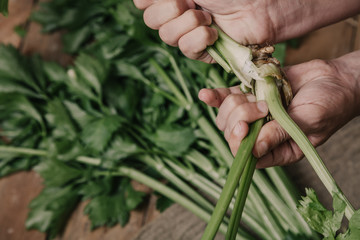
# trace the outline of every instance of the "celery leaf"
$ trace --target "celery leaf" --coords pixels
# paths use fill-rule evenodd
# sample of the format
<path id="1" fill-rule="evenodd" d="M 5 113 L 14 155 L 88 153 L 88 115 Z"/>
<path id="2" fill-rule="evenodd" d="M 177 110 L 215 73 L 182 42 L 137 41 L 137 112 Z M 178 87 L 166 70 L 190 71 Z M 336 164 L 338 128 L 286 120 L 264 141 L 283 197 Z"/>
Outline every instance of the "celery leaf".
<path id="1" fill-rule="evenodd" d="M 105 225 L 112 226 L 119 223 L 123 226 L 128 222 L 130 215 L 130 211 L 137 207 L 140 202 L 141 204 L 144 193 L 135 191 L 128 180 L 124 179 L 121 182 L 118 192 L 114 194 L 110 195 L 101 195 L 93 198 L 89 204 L 85 207 L 84 213 L 89 215 L 89 217 L 92 223 L 92 228 L 94 228 Z"/>
<path id="2" fill-rule="evenodd" d="M 79 170 L 69 166 L 59 161 L 53 160 L 48 159 L 48 160 L 42 162 L 42 163 L 35 167 L 35 171 L 37 171 L 41 176 L 44 180 L 45 185 L 49 187 L 60 187 L 64 185 L 72 180 L 76 179 L 82 175 L 82 172 Z"/>
<path id="3" fill-rule="evenodd" d="M 0 13 L 4 15 L 4 16 L 8 16 L 8 0 L 0 0 Z"/>
<path id="4" fill-rule="evenodd" d="M 58 188 L 57 187 L 45 188 L 30 204 L 30 211 L 28 217 L 26 221 L 26 225 L 27 229 L 36 229 L 43 232 L 47 232 L 50 239 L 54 238 L 58 233 L 62 231 L 71 213 L 78 203 L 79 197 L 76 189 L 70 186 Z"/>
<path id="5" fill-rule="evenodd" d="M 96 153 L 102 152 L 108 144 L 114 132 L 119 128 L 121 124 L 120 120 L 118 116 L 104 116 L 104 117 L 96 119 L 84 126 L 83 125 L 83 130 L 81 138 L 86 145 L 89 149 Z"/>
<path id="6" fill-rule="evenodd" d="M 335 193 L 333 193 L 333 206 L 334 212 L 328 210 L 321 204 L 316 195 L 314 189 L 306 189 L 307 196 L 302 198 L 298 207 L 298 211 L 303 217 L 310 226 L 316 231 L 323 235 L 325 239 L 329 240 L 333 239 L 340 240 L 355 240 L 360 239 L 360 210 L 355 211 L 354 215 L 352 217 L 349 222 L 348 229 L 345 233 L 341 233 L 337 234 L 340 229 L 346 206 L 346 203 Z"/>
<path id="7" fill-rule="evenodd" d="M 175 156 L 179 156 L 185 152 L 195 140 L 196 137 L 192 128 L 188 127 L 173 125 L 163 125 L 158 128 L 155 133 L 152 137 L 154 144 L 161 148 L 165 149 L 169 153 Z"/>
<path id="8" fill-rule="evenodd" d="M 323 206 L 318 199 L 313 189 L 306 189 L 307 196 L 302 198 L 298 207 L 298 211 L 312 228 L 316 231 L 320 233 L 326 238 L 334 238 L 336 235 L 336 231 L 341 227 L 341 223 L 344 213 L 346 205 L 336 194 L 333 195 L 334 199 L 333 203 L 334 213 Z"/>

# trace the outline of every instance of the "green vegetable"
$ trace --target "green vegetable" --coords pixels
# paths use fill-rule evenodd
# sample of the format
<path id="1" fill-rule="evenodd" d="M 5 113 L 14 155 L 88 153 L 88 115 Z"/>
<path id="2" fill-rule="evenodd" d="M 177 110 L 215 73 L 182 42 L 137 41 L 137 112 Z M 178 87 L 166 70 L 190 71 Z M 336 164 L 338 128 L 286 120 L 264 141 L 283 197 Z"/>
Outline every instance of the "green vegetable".
<path id="1" fill-rule="evenodd" d="M 47 232 L 50 238 L 61 232 L 70 213 L 79 201 L 90 199 L 86 209 L 94 228 L 103 225 L 126 224 L 131 209 L 141 202 L 143 194 L 133 191 L 128 179 L 134 179 L 147 185 L 163 196 L 182 205 L 207 222 L 214 208 L 213 202 L 218 200 L 233 158 L 221 134 L 212 122 L 213 110 L 195 102 L 198 90 L 207 86 L 227 86 L 232 80 L 232 76 L 215 67 L 185 58 L 178 50 L 163 45 L 154 32 L 145 27 L 140 12 L 135 9 L 131 1 L 96 0 L 91 1 L 54 0 L 46 3 L 31 17 L 42 23 L 44 31 L 66 28 L 64 47 L 78 56 L 74 61 L 74 65 L 64 68 L 53 62 L 45 62 L 38 58 L 21 56 L 13 47 L 0 46 L 0 90 L 0 108 L 1 136 L 9 140 L 0 142 L 0 172 L 2 176 L 19 170 L 36 169 L 44 179 L 45 189 L 31 206 L 27 227 Z M 270 229 L 279 229 L 281 235 L 296 234 L 312 238 L 312 232 L 289 230 L 288 225 L 301 226 L 297 218 L 286 219 L 283 214 L 271 210 L 268 198 L 262 195 L 257 183 L 251 182 L 249 196 L 262 196 L 260 200 L 253 197 L 247 204 L 251 207 L 244 207 L 243 221 L 251 231 L 251 235 L 246 228 L 235 228 L 236 236 L 248 239 L 259 237 L 266 239 L 274 239 L 276 234 Z M 288 213 L 292 208 L 280 195 L 277 204 Z M 220 230 L 225 234 L 230 220 L 226 216 L 220 223 Z M 269 191 L 276 193 L 278 186 L 269 181 Z M 256 171 L 255 178 L 267 178 L 264 171 Z M 237 206 L 235 199 L 230 196 L 230 210 Z M 277 220 L 270 222 L 263 221 L 264 217 Z M 57 190 L 56 198 L 47 197 Z M 290 181 L 276 172 L 277 177 Z M 117 206 L 109 210 L 109 205 Z"/>
<path id="2" fill-rule="evenodd" d="M 313 229 L 323 235 L 324 239 L 334 239 L 338 240 L 359 239 L 360 237 L 360 210 L 355 211 L 349 221 L 348 230 L 344 233 L 338 233 L 341 227 L 346 206 L 346 204 L 337 193 L 333 193 L 333 206 L 334 212 L 328 210 L 321 204 L 316 195 L 314 189 L 306 189 L 306 197 L 303 197 L 298 207 L 298 210 L 300 213 Z"/>
<path id="3" fill-rule="evenodd" d="M 219 31 L 219 39 L 215 42 L 214 46 L 208 48 L 208 51 L 212 56 L 226 71 L 234 73 L 241 82 L 242 89 L 246 90 L 250 89 L 256 96 L 258 100 L 265 100 L 269 107 L 270 114 L 289 134 L 299 146 L 302 150 L 317 174 L 327 189 L 333 196 L 338 196 L 346 205 L 345 214 L 349 220 L 354 213 L 354 209 L 339 188 L 317 153 L 315 149 L 305 135 L 289 116 L 282 105 L 282 101 L 278 87 L 280 85 L 285 96 L 285 102 L 288 103 L 291 96 L 291 91 L 282 76 L 276 61 L 271 58 L 272 48 L 261 48 L 254 46 L 245 47 L 235 42 L 218 28 L 214 26 Z M 244 168 L 245 164 L 236 167 L 236 174 L 231 174 L 234 167 L 233 165 L 227 180 L 228 186 L 226 183 L 211 219 L 203 235 L 203 239 L 213 239 L 218 228 L 218 224 L 223 217 L 229 205 L 230 201 L 223 201 L 224 198 L 228 199 L 234 194 L 235 188 L 228 188 L 229 185 L 235 186 L 234 182 L 238 182 Z M 236 216 L 231 219 L 236 219 L 240 218 L 244 204 L 241 196 L 246 196 L 248 189 L 241 186 L 241 191 L 237 197 L 241 203 L 236 208 L 240 211 L 231 213 Z M 238 153 L 243 154 L 245 160 L 249 157 L 243 149 L 252 150 L 255 140 L 250 145 L 244 140 L 239 148 Z M 234 233 L 234 224 L 232 221 L 227 235 L 227 239 L 235 239 Z M 257 61 L 256 56 L 258 55 L 257 50 L 262 54 L 268 54 L 268 59 Z M 251 129 L 248 137 L 257 136 L 258 131 L 252 132 Z M 253 178 L 250 175 L 246 177 Z M 248 179 L 242 180 L 246 182 Z M 236 163 L 237 159 L 233 161 Z"/>
<path id="4" fill-rule="evenodd" d="M 0 0 L 0 13 L 4 15 L 5 16 L 9 15 L 8 14 L 8 0 Z"/>

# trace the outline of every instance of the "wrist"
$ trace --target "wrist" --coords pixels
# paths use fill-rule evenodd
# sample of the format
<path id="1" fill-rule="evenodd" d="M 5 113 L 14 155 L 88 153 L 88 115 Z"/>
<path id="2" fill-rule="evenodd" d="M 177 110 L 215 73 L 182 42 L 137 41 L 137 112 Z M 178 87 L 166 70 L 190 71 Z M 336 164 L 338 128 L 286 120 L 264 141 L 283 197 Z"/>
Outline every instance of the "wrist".
<path id="1" fill-rule="evenodd" d="M 335 0 L 331 1 L 327 0 L 309 1 L 294 1 L 282 0 L 277 2 L 277 4 L 273 4 L 273 8 L 270 12 L 275 18 L 273 19 L 276 35 L 275 41 L 279 42 L 300 36 L 317 29 L 334 23 L 355 15 L 360 12 L 360 0 L 341 0 L 343 1 Z"/>
<path id="2" fill-rule="evenodd" d="M 353 114 L 352 117 L 360 116 L 360 58 L 360 50 L 345 55 L 339 58 L 330 61 L 336 70 L 339 79 L 343 82 L 350 92 L 349 106 L 351 106 L 351 110 Z"/>

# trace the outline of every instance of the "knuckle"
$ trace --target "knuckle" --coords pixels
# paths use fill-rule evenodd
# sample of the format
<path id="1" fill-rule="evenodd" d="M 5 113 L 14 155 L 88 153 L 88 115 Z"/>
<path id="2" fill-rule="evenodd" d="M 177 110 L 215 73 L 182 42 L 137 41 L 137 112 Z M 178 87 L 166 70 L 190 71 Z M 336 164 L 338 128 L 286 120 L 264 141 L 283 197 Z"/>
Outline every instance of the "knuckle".
<path id="1" fill-rule="evenodd" d="M 286 131 L 279 125 L 277 127 L 278 139 L 279 143 L 283 142 L 287 139 L 288 135 Z"/>
<path id="2" fill-rule="evenodd" d="M 327 61 L 319 59 L 315 59 L 308 62 L 309 66 L 313 66 L 311 68 L 313 72 L 314 76 L 318 77 L 319 76 L 327 76 L 331 74 L 336 74 L 336 69 Z"/>
<path id="3" fill-rule="evenodd" d="M 200 26 L 202 21 L 201 16 L 199 13 L 199 11 L 194 9 L 190 9 L 185 12 L 187 18 L 191 20 L 192 24 L 195 28 L 195 26 Z"/>
<path id="4" fill-rule="evenodd" d="M 199 27 L 201 32 L 201 33 L 203 37 L 203 40 L 207 43 L 211 42 L 213 40 L 213 36 L 212 32 L 210 28 L 206 26 L 201 26 Z"/>
<path id="5" fill-rule="evenodd" d="M 176 1 L 171 1 L 170 7 L 170 11 L 174 14 L 173 15 L 179 16 L 183 13 L 184 13 L 185 10 L 184 1 L 180 0 L 174 0 Z"/>
<path id="6" fill-rule="evenodd" d="M 226 97 L 225 102 L 226 100 L 226 104 L 238 105 L 242 104 L 241 103 L 240 95 L 238 94 L 230 94 Z"/>
<path id="7" fill-rule="evenodd" d="M 247 121 L 248 117 L 247 116 L 252 113 L 248 113 L 248 111 L 246 111 L 246 106 L 245 108 L 244 104 L 243 104 L 236 106 L 236 107 L 232 113 L 231 113 L 233 117 L 237 119 L 237 121 Z"/>
<path id="8" fill-rule="evenodd" d="M 288 163 L 297 162 L 295 161 L 301 160 L 303 156 L 304 156 L 302 151 L 294 141 L 290 141 L 289 143 L 290 145 L 291 151 L 292 149 L 292 155 L 291 153 L 292 158 L 291 158 L 286 162 Z"/>

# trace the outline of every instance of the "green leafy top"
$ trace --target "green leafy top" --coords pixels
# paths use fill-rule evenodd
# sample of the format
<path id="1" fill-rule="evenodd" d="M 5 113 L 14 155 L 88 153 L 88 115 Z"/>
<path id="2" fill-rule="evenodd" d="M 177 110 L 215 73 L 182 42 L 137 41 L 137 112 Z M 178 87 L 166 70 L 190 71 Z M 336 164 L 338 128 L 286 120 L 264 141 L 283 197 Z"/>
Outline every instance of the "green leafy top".
<path id="1" fill-rule="evenodd" d="M 344 201 L 340 199 L 337 194 L 333 194 L 333 207 L 334 211 L 327 210 L 320 202 L 317 197 L 313 189 L 306 189 L 306 197 L 302 197 L 302 199 L 298 208 L 299 213 L 303 216 L 307 223 L 316 231 L 323 235 L 324 239 L 329 240 L 333 239 L 340 240 L 350 240 L 360 239 L 360 210 L 356 211 L 352 218 L 350 219 L 349 224 L 348 230 L 344 233 L 337 233 L 340 229 L 344 214 L 346 205 Z"/>
<path id="2" fill-rule="evenodd" d="M 8 14 L 8 0 L 0 0 L 0 13 L 4 15 L 5 16 L 9 15 Z"/>

